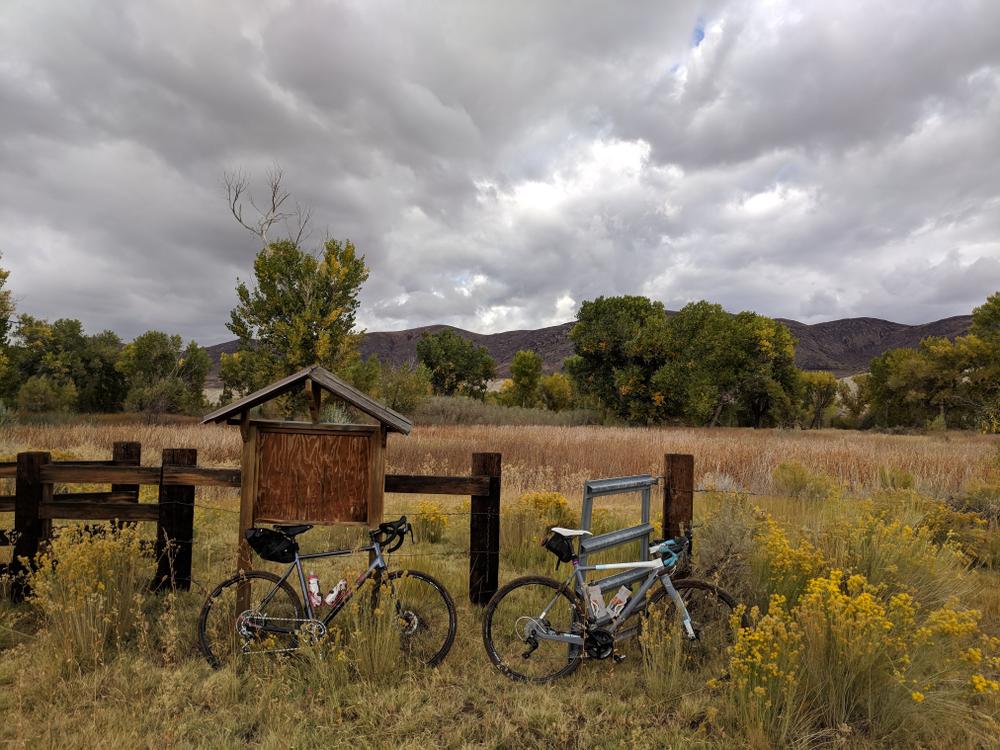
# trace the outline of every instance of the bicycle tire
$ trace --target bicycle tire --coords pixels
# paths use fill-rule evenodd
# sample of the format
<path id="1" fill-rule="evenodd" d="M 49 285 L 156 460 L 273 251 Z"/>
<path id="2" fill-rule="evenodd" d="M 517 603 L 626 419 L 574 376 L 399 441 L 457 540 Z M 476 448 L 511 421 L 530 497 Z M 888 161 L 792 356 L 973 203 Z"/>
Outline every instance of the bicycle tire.
<path id="1" fill-rule="evenodd" d="M 414 570 L 399 570 L 390 572 L 383 581 L 383 585 L 394 585 L 393 591 L 396 605 L 396 612 L 403 625 L 401 644 L 403 651 L 413 654 L 425 666 L 436 667 L 448 654 L 454 642 L 457 631 L 457 611 L 451 595 L 441 583 L 428 574 Z M 417 645 L 416 634 L 426 632 L 436 625 L 440 629 L 439 617 L 433 619 L 429 609 L 435 605 L 439 598 L 448 615 L 440 647 L 435 648 L 437 637 L 433 638 L 430 648 L 416 651 Z M 421 587 L 412 587 L 417 582 L 430 586 L 427 593 L 418 593 Z"/>
<path id="2" fill-rule="evenodd" d="M 286 597 L 277 592 L 268 607 L 275 617 L 304 619 L 305 613 L 298 596 L 287 581 L 268 571 L 255 570 L 237 574 L 220 583 L 206 598 L 200 613 L 198 622 L 199 648 L 211 666 L 217 669 L 236 654 L 236 645 L 240 638 L 236 629 L 236 588 L 243 583 L 251 587 L 250 596 L 252 600 L 254 580 L 260 581 L 263 589 L 261 597 L 277 587 Z M 231 622 L 227 621 L 227 615 L 219 609 L 234 606 Z M 223 653 L 227 633 L 230 639 L 231 652 Z M 295 636 L 287 636 L 293 648 Z M 219 613 L 212 622 L 208 621 L 215 613 Z M 250 609 L 256 608 L 251 600 Z"/>
<path id="3" fill-rule="evenodd" d="M 737 599 L 716 584 L 696 579 L 684 578 L 672 582 L 684 601 L 699 639 L 694 642 L 706 657 L 721 654 L 734 640 L 731 618 L 738 605 Z M 652 612 L 663 608 L 665 617 L 675 616 L 673 601 L 661 585 L 650 598 L 644 609 L 639 628 Z M 744 610 L 739 621 L 740 627 L 750 627 L 749 615 Z"/>
<path id="4" fill-rule="evenodd" d="M 504 675 L 516 681 L 543 684 L 568 675 L 578 668 L 582 658 L 582 647 L 567 644 L 563 646 L 553 641 L 540 642 L 548 645 L 546 651 L 560 651 L 566 649 L 566 657 L 545 654 L 524 656 L 525 641 L 519 638 L 517 631 L 518 622 L 497 622 L 498 612 L 505 603 L 513 604 L 511 613 L 501 612 L 498 619 L 535 617 L 546 603 L 560 595 L 568 602 L 568 609 L 560 611 L 560 622 L 553 627 L 561 631 L 560 625 L 570 630 L 579 620 L 579 610 L 577 601 L 567 588 L 550 578 L 539 576 L 527 576 L 513 580 L 498 591 L 489 601 L 484 612 L 482 630 L 485 648 L 492 663 Z M 522 650 L 522 661 L 540 665 L 543 670 L 552 664 L 553 672 L 532 675 L 516 669 L 508 663 L 518 650 Z M 529 586 L 545 588 L 528 595 L 524 602 L 510 602 L 516 595 L 521 597 Z M 503 639 L 498 630 L 512 625 L 514 638 Z M 506 653 L 508 644 L 513 648 L 512 654 Z M 538 609 L 531 610 L 531 604 L 538 604 Z"/>

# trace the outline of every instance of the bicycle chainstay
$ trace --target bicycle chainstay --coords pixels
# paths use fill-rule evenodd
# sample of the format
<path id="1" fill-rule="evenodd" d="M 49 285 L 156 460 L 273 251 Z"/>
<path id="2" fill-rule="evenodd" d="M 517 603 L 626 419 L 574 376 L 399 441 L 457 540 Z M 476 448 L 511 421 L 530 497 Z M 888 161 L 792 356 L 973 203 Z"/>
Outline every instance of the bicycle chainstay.
<path id="1" fill-rule="evenodd" d="M 311 643 L 316 643 L 327 634 L 327 628 L 323 622 L 317 619 L 301 618 L 282 618 L 262 615 L 252 610 L 247 610 L 238 617 L 235 624 L 236 632 L 243 640 L 242 653 L 247 654 L 276 653 L 288 653 L 299 649 L 298 645 L 286 648 L 262 649 L 255 650 L 250 647 L 255 635 L 251 628 L 264 630 L 269 622 L 278 625 L 285 623 L 299 623 L 303 624 L 291 633 L 281 633 L 280 635 L 288 636 L 296 639 L 296 645 L 299 637 L 304 636 Z M 266 635 L 279 635 L 269 633 L 265 631 Z"/>

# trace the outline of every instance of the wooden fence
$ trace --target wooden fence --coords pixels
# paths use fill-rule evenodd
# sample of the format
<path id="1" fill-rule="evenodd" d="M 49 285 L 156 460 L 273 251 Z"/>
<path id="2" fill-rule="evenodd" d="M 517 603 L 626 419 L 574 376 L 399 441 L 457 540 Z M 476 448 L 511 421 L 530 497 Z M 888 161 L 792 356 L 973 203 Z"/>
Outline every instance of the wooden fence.
<path id="1" fill-rule="evenodd" d="M 32 560 L 52 532 L 52 520 L 61 519 L 130 522 L 153 522 L 157 523 L 155 553 L 158 568 L 152 586 L 158 589 L 171 584 L 186 590 L 190 588 L 196 486 L 241 487 L 240 469 L 198 467 L 196 449 L 164 449 L 160 466 L 141 466 L 141 444 L 133 442 L 115 443 L 111 461 L 53 462 L 48 452 L 19 453 L 15 462 L 0 462 L 0 478 L 15 478 L 16 494 L 0 496 L 0 512 L 14 512 L 13 534 L 0 530 L 0 544 L 14 545 L 9 573 L 24 572 L 23 560 Z M 385 475 L 385 492 L 471 496 L 470 529 L 470 600 L 485 604 L 498 587 L 501 455 L 496 453 L 473 453 L 470 476 Z M 57 484 L 111 484 L 109 492 L 55 493 Z M 139 503 L 139 485 L 159 485 L 157 503 Z M 14 596 L 23 595 L 23 589 L 15 585 Z"/>
<path id="2" fill-rule="evenodd" d="M 22 560 L 32 560 L 52 532 L 52 520 L 61 519 L 157 523 L 155 550 L 157 570 L 152 586 L 157 589 L 173 584 L 185 590 L 190 588 L 196 486 L 241 487 L 240 469 L 198 467 L 196 449 L 163 449 L 160 466 L 141 466 L 141 444 L 134 442 L 115 442 L 111 461 L 53 462 L 48 452 L 19 453 L 16 462 L 0 462 L 0 478 L 16 478 L 16 494 L 0 496 L 0 512 L 15 512 L 13 535 L 0 530 L 0 544 L 14 544 L 10 573 L 23 572 Z M 500 453 L 472 453 L 470 476 L 385 475 L 385 492 L 471 496 L 469 566 L 469 597 L 474 604 L 485 604 L 498 589 L 500 546 L 500 506 L 502 457 Z M 693 509 L 693 455 L 667 454 L 664 458 L 663 497 L 663 531 L 668 537 L 690 532 Z M 55 484 L 110 484 L 110 492 L 54 493 Z M 139 485 L 158 485 L 157 503 L 139 503 Z M 15 586 L 15 596 L 22 590 Z"/>

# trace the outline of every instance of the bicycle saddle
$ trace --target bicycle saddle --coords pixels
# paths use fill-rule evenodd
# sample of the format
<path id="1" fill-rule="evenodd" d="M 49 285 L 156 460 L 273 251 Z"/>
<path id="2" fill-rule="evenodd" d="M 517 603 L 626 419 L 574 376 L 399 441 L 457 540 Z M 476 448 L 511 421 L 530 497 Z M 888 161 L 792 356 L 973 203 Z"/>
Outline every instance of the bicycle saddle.
<path id="1" fill-rule="evenodd" d="M 285 525 L 280 525 L 276 524 L 272 527 L 276 530 L 281 532 L 290 537 L 294 537 L 297 535 L 305 532 L 312 528 L 313 524 Z"/>
<path id="2" fill-rule="evenodd" d="M 551 531 L 566 537 L 571 537 L 587 535 L 592 535 L 592 532 L 580 529 L 571 529 L 560 527 L 552 527 Z"/>

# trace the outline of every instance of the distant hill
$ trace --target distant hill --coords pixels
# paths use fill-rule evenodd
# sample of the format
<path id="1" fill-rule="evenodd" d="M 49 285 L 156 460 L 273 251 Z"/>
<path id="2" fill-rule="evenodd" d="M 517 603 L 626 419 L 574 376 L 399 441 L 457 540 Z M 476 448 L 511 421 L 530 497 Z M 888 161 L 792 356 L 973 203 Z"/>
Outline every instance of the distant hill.
<path id="1" fill-rule="evenodd" d="M 921 325 L 908 325 L 872 318 L 852 318 L 813 324 L 804 324 L 794 320 L 780 319 L 798 340 L 796 359 L 798 366 L 806 370 L 828 370 L 841 377 L 865 371 L 871 359 L 890 349 L 917 346 L 921 339 L 930 336 L 955 337 L 967 333 L 971 324 L 971 315 L 952 317 Z M 575 322 L 531 330 L 520 330 L 489 334 L 480 334 L 445 325 L 434 325 L 393 332 L 370 332 L 365 335 L 360 348 L 363 357 L 376 356 L 380 361 L 398 365 L 416 360 L 416 343 L 423 333 L 448 329 L 486 348 L 498 364 L 498 377 L 509 377 L 511 362 L 515 353 L 523 349 L 533 350 L 542 355 L 545 373 L 559 371 L 564 359 L 574 352 L 567 334 Z M 218 362 L 222 353 L 231 353 L 237 350 L 238 342 L 232 341 L 205 348 L 215 363 L 207 386 L 217 385 Z"/>

